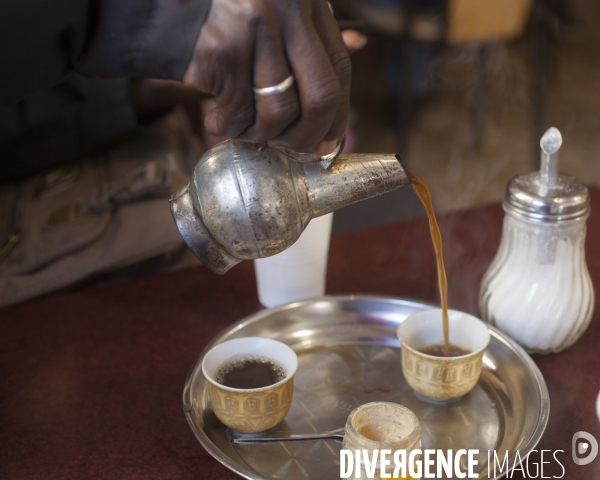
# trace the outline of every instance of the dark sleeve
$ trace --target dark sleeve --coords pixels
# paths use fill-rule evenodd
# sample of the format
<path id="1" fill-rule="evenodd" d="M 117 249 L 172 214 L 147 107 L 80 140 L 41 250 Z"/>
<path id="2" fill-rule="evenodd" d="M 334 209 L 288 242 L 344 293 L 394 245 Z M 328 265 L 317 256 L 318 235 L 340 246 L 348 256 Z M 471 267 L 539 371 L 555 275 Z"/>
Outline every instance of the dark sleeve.
<path id="1" fill-rule="evenodd" d="M 59 85 L 34 92 L 18 103 L 0 107 L 0 183 L 17 180 L 67 162 L 75 162 L 102 152 L 116 142 L 125 134 L 138 128 L 137 118 L 129 101 L 129 78 L 88 78 L 75 73 Z"/>
<path id="2" fill-rule="evenodd" d="M 20 100 L 32 92 L 59 84 L 73 72 L 92 77 L 128 77 L 135 76 L 181 80 L 192 55 L 194 45 L 209 8 L 211 0 L 1 0 L 0 5 L 0 103 L 9 104 Z"/>

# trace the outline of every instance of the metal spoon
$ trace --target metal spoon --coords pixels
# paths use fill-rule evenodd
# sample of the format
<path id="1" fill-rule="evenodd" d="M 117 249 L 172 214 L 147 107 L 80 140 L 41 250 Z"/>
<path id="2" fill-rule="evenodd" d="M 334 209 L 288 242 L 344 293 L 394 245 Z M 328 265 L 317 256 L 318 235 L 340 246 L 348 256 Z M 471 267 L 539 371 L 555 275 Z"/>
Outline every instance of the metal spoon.
<path id="1" fill-rule="evenodd" d="M 238 444 L 255 444 L 281 442 L 289 442 L 324 439 L 332 439 L 341 442 L 345 434 L 345 429 L 338 429 L 321 433 L 310 433 L 296 434 L 285 432 L 272 432 L 259 436 L 251 436 L 233 431 L 228 428 L 227 431 L 227 435 L 230 442 Z"/>

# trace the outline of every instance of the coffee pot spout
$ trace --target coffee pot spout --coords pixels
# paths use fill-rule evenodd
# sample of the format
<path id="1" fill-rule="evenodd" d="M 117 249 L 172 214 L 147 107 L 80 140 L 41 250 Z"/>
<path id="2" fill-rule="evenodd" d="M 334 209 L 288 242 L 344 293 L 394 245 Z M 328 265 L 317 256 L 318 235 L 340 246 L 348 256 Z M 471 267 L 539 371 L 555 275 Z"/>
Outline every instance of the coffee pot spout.
<path id="1" fill-rule="evenodd" d="M 390 154 L 362 154 L 340 155 L 327 168 L 313 156 L 298 154 L 290 150 L 256 145 L 236 140 L 227 140 L 209 150 L 200 160 L 194 169 L 190 183 L 175 194 L 170 200 L 173 217 L 182 237 L 200 261 L 212 271 L 222 274 L 244 259 L 262 258 L 277 254 L 286 249 L 296 241 L 311 219 L 363 200 L 391 191 L 411 182 L 397 156 Z"/>
<path id="2" fill-rule="evenodd" d="M 303 163 L 309 194 L 312 216 L 317 217 L 364 200 L 389 192 L 410 183 L 410 179 L 405 171 L 398 155 L 390 154 L 342 154 L 325 170 L 318 162 Z"/>

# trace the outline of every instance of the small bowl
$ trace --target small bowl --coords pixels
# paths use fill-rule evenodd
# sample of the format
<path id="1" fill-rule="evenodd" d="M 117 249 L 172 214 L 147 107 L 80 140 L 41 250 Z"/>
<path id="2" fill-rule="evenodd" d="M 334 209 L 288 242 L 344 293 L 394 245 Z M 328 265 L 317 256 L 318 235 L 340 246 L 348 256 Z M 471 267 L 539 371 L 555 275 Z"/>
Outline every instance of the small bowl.
<path id="1" fill-rule="evenodd" d="M 389 449 L 393 452 L 400 449 L 409 450 L 421 448 L 421 428 L 417 416 L 405 406 L 389 402 L 370 402 L 354 409 L 348 417 L 345 429 L 345 435 L 342 448 L 354 450 L 359 449 Z M 364 436 L 366 431 L 368 435 Z"/>
<path id="2" fill-rule="evenodd" d="M 294 351 L 286 345 L 278 341 L 266 338 L 256 337 L 245 337 L 224 342 L 217 345 L 207 352 L 202 363 L 202 370 L 205 377 L 208 381 L 209 394 L 213 410 L 219 420 L 226 426 L 238 431 L 246 433 L 253 433 L 265 431 L 279 424 L 289 411 L 292 402 L 294 377 L 298 364 L 298 360 Z M 215 376 L 220 366 L 231 360 L 240 360 L 253 355 L 268 357 L 282 365 L 286 372 L 286 377 L 277 383 L 265 387 L 252 389 L 238 389 L 224 386 L 215 380 Z"/>
<path id="3" fill-rule="evenodd" d="M 404 320 L 399 326 L 397 332 L 401 344 L 402 370 L 407 383 L 421 396 L 438 401 L 447 401 L 457 399 L 472 390 L 477 383 L 481 373 L 483 353 L 490 341 L 489 329 L 481 320 L 464 312 L 449 310 L 449 339 L 451 344 L 471 352 L 467 355 L 451 357 L 438 357 L 418 351 L 434 345 L 439 345 L 444 343 L 441 308 L 414 313 Z"/>

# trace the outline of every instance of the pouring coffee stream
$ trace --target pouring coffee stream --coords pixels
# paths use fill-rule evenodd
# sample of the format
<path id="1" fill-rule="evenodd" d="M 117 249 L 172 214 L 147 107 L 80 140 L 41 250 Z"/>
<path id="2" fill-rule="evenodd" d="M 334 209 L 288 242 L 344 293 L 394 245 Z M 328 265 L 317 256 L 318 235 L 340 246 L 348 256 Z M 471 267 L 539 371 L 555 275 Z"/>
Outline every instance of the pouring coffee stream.
<path id="1" fill-rule="evenodd" d="M 439 291 L 440 292 L 442 311 L 442 319 L 444 342 L 443 347 L 445 357 L 451 356 L 451 348 L 449 340 L 449 324 L 448 313 L 447 290 L 447 278 L 443 258 L 441 233 L 437 221 L 433 208 L 430 191 L 422 179 L 407 169 L 405 170 L 415 191 L 425 209 L 428 217 L 430 232 L 435 253 L 437 266 Z"/>

